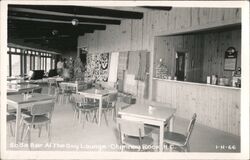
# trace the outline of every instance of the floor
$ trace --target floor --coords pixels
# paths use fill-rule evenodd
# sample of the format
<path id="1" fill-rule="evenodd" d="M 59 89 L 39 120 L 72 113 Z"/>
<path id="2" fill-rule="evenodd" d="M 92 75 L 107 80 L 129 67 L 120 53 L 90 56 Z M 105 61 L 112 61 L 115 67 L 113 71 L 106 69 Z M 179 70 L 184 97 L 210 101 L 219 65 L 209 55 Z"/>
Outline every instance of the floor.
<path id="1" fill-rule="evenodd" d="M 72 107 L 70 103 L 66 104 L 62 104 L 56 103 L 55 109 L 52 120 L 52 134 L 51 143 L 48 143 L 48 139 L 47 134 L 45 128 L 43 128 L 41 137 L 38 137 L 38 133 L 37 129 L 33 129 L 32 134 L 31 146 L 31 150 L 46 151 L 52 150 L 57 151 L 115 151 L 113 152 L 120 151 L 120 149 L 118 144 L 119 140 L 116 124 L 112 119 L 110 114 L 108 117 L 109 123 L 107 126 L 103 118 L 100 128 L 96 123 L 87 122 L 84 126 L 77 122 L 73 122 L 73 112 Z M 190 152 L 240 152 L 240 137 L 233 135 L 211 128 L 204 126 L 200 124 L 196 123 L 190 141 Z M 23 142 L 18 144 L 19 145 L 14 144 L 14 137 L 11 136 L 9 128 L 8 127 L 7 136 L 7 150 L 29 150 L 27 143 L 27 137 Z M 189 121 L 181 118 L 176 116 L 174 130 L 178 132 L 184 133 L 188 125 Z M 152 136 L 155 140 L 155 144 L 157 144 L 158 135 L 156 131 Z M 118 107 L 122 107 L 126 104 L 122 103 L 118 103 Z"/>

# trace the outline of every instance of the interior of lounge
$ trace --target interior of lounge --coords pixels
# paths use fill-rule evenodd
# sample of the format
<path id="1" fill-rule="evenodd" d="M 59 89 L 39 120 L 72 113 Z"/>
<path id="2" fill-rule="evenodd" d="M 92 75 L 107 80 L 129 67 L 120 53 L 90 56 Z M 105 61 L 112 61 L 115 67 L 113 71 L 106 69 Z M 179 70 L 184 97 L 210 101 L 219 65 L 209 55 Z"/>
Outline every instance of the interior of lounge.
<path id="1" fill-rule="evenodd" d="M 8 37 L 7 66 L 7 103 L 6 116 L 7 150 L 16 151 L 83 151 L 106 152 L 217 152 L 237 153 L 241 152 L 241 58 L 241 8 L 194 8 L 166 6 L 138 6 L 126 7 L 66 5 L 28 5 L 8 4 Z"/>

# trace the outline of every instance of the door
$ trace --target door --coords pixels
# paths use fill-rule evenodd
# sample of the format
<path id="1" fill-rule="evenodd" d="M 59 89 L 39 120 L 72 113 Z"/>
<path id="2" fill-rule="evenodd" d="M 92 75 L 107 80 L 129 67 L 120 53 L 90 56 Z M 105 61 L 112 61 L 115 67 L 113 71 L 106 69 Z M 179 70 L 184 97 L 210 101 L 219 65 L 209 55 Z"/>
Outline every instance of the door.
<path id="1" fill-rule="evenodd" d="M 176 72 L 177 80 L 184 81 L 185 77 L 185 52 L 177 52 L 176 55 Z"/>

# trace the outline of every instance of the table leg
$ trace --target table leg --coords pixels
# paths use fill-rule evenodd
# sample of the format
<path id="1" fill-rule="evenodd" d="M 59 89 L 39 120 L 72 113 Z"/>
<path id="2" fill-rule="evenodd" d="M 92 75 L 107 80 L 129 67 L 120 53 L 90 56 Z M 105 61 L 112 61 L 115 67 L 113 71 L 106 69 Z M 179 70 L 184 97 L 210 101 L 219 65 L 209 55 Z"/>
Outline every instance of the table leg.
<path id="1" fill-rule="evenodd" d="M 169 131 L 172 132 L 173 132 L 174 124 L 174 116 L 172 116 L 169 123 Z M 172 147 L 170 145 L 170 152 L 172 152 Z"/>
<path id="2" fill-rule="evenodd" d="M 160 126 L 160 130 L 159 139 L 159 151 L 162 152 L 163 152 L 163 147 L 164 133 L 164 124 L 163 122 Z"/>
<path id="3" fill-rule="evenodd" d="M 21 109 L 20 107 L 17 107 L 16 112 L 16 120 L 15 135 L 15 143 L 18 143 L 19 137 L 19 129 L 20 123 Z"/>
<path id="4" fill-rule="evenodd" d="M 101 124 L 101 120 L 102 110 L 102 98 L 100 98 L 99 101 L 99 113 L 98 117 L 99 115 L 98 120 L 98 126 L 102 125 Z"/>

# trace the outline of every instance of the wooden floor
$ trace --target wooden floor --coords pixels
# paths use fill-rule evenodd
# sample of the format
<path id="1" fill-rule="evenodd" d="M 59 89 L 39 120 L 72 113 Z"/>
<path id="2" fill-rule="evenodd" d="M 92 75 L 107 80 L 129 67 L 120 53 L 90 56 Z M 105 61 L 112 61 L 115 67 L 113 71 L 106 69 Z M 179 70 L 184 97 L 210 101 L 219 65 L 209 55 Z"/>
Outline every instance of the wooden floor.
<path id="1" fill-rule="evenodd" d="M 75 124 L 73 121 L 73 112 L 71 104 L 56 104 L 55 109 L 52 120 L 52 139 L 51 144 L 48 144 L 48 140 L 45 128 L 43 128 L 42 134 L 40 138 L 38 138 L 38 132 L 35 128 L 32 133 L 32 150 L 47 151 L 51 150 L 58 151 L 120 151 L 117 146 L 118 142 L 118 136 L 116 124 L 112 120 L 111 116 L 108 117 L 109 121 L 109 125 L 107 126 L 103 118 L 100 128 L 95 124 L 87 122 L 84 127 L 77 122 Z M 190 148 L 191 152 L 240 152 L 240 137 L 228 134 L 224 132 L 201 125 L 196 123 L 190 142 Z M 7 136 L 7 150 L 28 150 L 27 143 L 27 138 L 18 146 L 14 145 L 14 138 L 10 134 L 9 128 L 8 127 Z M 174 130 L 178 132 L 184 133 L 186 129 L 188 124 L 188 120 L 182 119 L 176 116 Z M 235 149 L 223 149 L 220 147 L 224 145 L 229 146 L 235 146 Z M 155 140 L 155 144 L 157 144 L 158 134 L 156 133 L 151 135 Z M 122 106 L 123 104 L 119 103 L 118 105 Z"/>

